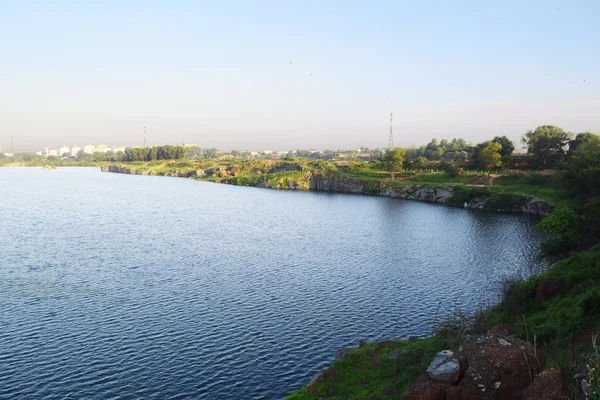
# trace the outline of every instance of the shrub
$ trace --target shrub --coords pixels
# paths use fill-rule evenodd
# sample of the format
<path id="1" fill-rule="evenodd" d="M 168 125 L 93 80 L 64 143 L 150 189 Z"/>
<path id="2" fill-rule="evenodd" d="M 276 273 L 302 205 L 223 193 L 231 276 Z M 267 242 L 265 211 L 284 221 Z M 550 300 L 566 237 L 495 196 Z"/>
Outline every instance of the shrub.
<path id="1" fill-rule="evenodd" d="M 542 246 L 543 250 L 547 253 L 563 251 L 576 247 L 581 241 L 583 237 L 580 231 L 580 218 L 574 211 L 565 207 L 558 207 L 551 215 L 543 219 L 538 225 L 540 229 L 551 236 Z"/>
<path id="2" fill-rule="evenodd" d="M 450 164 L 444 161 L 445 162 L 440 163 L 439 167 L 446 173 L 451 177 L 455 177 L 459 176 L 459 170 Z"/>
<path id="3" fill-rule="evenodd" d="M 512 210 L 521 203 L 522 198 L 521 196 L 508 193 L 498 193 L 491 195 L 487 203 L 487 208 L 491 210 Z"/>

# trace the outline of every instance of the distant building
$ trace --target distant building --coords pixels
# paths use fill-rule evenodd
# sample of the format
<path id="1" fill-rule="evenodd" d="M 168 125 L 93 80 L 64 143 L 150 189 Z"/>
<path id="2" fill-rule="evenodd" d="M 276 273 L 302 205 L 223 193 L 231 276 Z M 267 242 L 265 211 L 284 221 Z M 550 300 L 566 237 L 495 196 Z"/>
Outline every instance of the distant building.
<path id="1" fill-rule="evenodd" d="M 2 153 L 2 147 L 0 145 L 0 153 Z"/>
<path id="2" fill-rule="evenodd" d="M 7 157 L 14 157 L 14 153 L 5 153 L 3 154 Z"/>
<path id="3" fill-rule="evenodd" d="M 49 156 L 58 156 L 58 150 L 56 149 L 48 149 L 47 154 Z"/>
<path id="4" fill-rule="evenodd" d="M 81 149 L 80 147 L 76 146 L 72 146 L 71 149 L 71 156 L 73 157 L 77 157 L 78 154 Z"/>
<path id="5" fill-rule="evenodd" d="M 115 154 L 116 153 L 120 151 L 121 152 L 125 152 L 125 147 L 123 146 L 113 146 L 112 150 Z"/>
<path id="6" fill-rule="evenodd" d="M 185 147 L 201 147 L 197 144 L 193 143 L 183 143 L 182 145 Z"/>
<path id="7" fill-rule="evenodd" d="M 66 146 L 63 145 L 59 147 L 58 151 L 58 155 L 62 156 L 62 155 L 66 153 L 70 153 L 70 148 Z"/>
<path id="8" fill-rule="evenodd" d="M 43 154 L 43 152 L 41 151 L 37 151 L 35 154 L 38 156 L 42 156 Z"/>
<path id="9" fill-rule="evenodd" d="M 91 145 L 84 145 L 83 150 L 84 153 L 91 154 L 93 155 L 95 151 L 95 146 Z"/>
<path id="10" fill-rule="evenodd" d="M 95 147 L 95 152 L 104 153 L 106 153 L 111 150 L 110 148 L 105 145 L 101 144 L 96 148 Z"/>

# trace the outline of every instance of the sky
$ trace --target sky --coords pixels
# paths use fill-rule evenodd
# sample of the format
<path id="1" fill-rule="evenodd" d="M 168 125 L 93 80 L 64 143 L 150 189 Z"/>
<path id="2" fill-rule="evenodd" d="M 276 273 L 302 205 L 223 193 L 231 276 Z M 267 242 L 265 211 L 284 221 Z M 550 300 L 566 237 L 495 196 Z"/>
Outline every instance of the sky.
<path id="1" fill-rule="evenodd" d="M 424 145 L 432 139 L 460 137 L 474 144 L 502 134 L 518 142 L 522 134 L 538 125 L 553 124 L 571 132 L 600 131 L 600 0 L 540 1 L 299 1 L 108 1 L 103 2 L 0 0 L 0 145 L 6 152 L 14 135 L 15 147 L 25 152 L 64 145 L 98 143 L 130 146 L 143 144 L 143 125 L 147 126 L 148 144 L 174 144 L 186 142 L 223 149 L 339 149 L 388 146 L 389 112 L 394 114 L 393 130 L 395 146 Z"/>

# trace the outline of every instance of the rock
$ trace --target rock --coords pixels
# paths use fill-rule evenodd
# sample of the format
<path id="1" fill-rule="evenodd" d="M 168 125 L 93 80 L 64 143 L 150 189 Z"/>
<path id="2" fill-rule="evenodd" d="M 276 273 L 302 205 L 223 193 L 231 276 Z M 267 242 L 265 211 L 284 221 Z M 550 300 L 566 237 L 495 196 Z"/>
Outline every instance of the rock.
<path id="1" fill-rule="evenodd" d="M 562 389 L 564 381 L 559 370 L 553 369 L 543 371 L 535 377 L 532 383 L 527 387 L 523 393 L 522 400 L 557 400 L 568 399 Z"/>
<path id="2" fill-rule="evenodd" d="M 335 354 L 335 361 L 340 361 L 344 359 L 348 356 L 348 349 L 346 348 L 341 348 L 337 350 Z"/>
<path id="3" fill-rule="evenodd" d="M 586 396 L 586 398 L 588 397 L 589 393 L 589 388 L 586 379 L 582 379 L 580 385 L 582 393 Z"/>
<path id="4" fill-rule="evenodd" d="M 425 372 L 416 378 L 415 383 L 404 398 L 404 400 L 444 400 L 446 397 L 445 391 L 451 384 L 437 381 L 431 381 L 431 379 Z"/>
<path id="5" fill-rule="evenodd" d="M 522 206 L 520 211 L 524 213 L 539 215 L 544 216 L 548 216 L 553 210 L 553 206 L 549 203 L 545 201 L 538 198 L 534 197 L 527 196 L 523 205 Z"/>
<path id="6" fill-rule="evenodd" d="M 197 170 L 196 171 L 196 176 L 198 177 L 202 177 L 206 176 L 206 174 L 204 170 L 203 169 L 199 169 Z"/>
<path id="7" fill-rule="evenodd" d="M 452 383 L 457 379 L 460 372 L 460 365 L 457 359 L 453 358 L 454 354 L 451 350 L 444 350 L 436 355 L 436 356 L 429 366 L 426 372 L 433 379 Z"/>
<path id="8" fill-rule="evenodd" d="M 501 338 L 498 341 L 500 345 L 505 346 L 503 347 L 508 347 L 512 346 L 512 344 L 506 340 Z"/>
<path id="9" fill-rule="evenodd" d="M 396 360 L 400 359 L 400 358 L 404 352 L 403 350 L 399 350 L 401 351 L 397 351 L 390 354 L 385 358 L 388 360 Z"/>
<path id="10" fill-rule="evenodd" d="M 507 336 L 510 332 L 510 326 L 507 324 L 499 324 L 501 325 L 496 325 L 489 328 L 488 327 L 487 333 L 488 335 Z"/>
<path id="11" fill-rule="evenodd" d="M 573 376 L 573 380 L 581 379 L 586 377 L 586 373 L 584 372 L 580 372 L 578 373 Z"/>
<path id="12" fill-rule="evenodd" d="M 316 373 L 311 380 L 307 385 L 308 390 L 309 389 L 319 381 L 323 376 L 325 371 L 321 371 L 317 373 Z"/>

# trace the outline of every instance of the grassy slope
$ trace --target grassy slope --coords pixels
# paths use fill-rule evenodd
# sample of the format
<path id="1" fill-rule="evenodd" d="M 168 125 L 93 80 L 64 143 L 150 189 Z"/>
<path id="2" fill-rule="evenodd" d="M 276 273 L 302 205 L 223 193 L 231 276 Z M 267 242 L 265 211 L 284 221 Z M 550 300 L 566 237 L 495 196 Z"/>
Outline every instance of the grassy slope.
<path id="1" fill-rule="evenodd" d="M 484 314 L 487 326 L 502 323 L 509 323 L 514 335 L 523 338 L 532 338 L 534 334 L 543 346 L 550 348 L 564 348 L 583 331 L 600 323 L 600 244 L 587 251 L 573 254 L 555 264 L 546 272 L 514 285 L 507 293 L 502 302 Z M 544 300 L 542 296 L 536 296 L 536 287 L 545 282 L 552 282 L 552 286 L 557 287 L 557 294 Z"/>
<path id="2" fill-rule="evenodd" d="M 600 324 L 600 244 L 587 251 L 573 254 L 557 263 L 544 273 L 522 282 L 513 288 L 501 303 L 484 313 L 482 318 L 487 326 L 506 323 L 510 325 L 512 335 L 523 339 L 533 341 L 546 352 L 548 368 L 566 367 L 577 373 L 583 361 L 582 355 L 590 352 L 592 336 Z M 286 399 L 290 400 L 343 399 L 400 399 L 410 387 L 415 377 L 425 369 L 436 353 L 445 347 L 445 342 L 440 338 L 433 337 L 414 341 L 391 341 L 379 343 L 369 343 L 365 348 L 352 350 L 348 358 L 333 364 L 322 380 L 309 390 L 306 386 Z M 556 295 L 545 300 L 536 298 L 536 289 L 539 284 L 550 279 L 559 282 L 560 289 Z M 384 357 L 400 349 L 405 351 L 398 360 L 388 360 Z"/>
<path id="3" fill-rule="evenodd" d="M 438 338 L 428 338 L 411 341 L 388 341 L 376 343 L 368 343 L 362 348 L 349 349 L 348 357 L 333 364 L 325 373 L 322 379 L 309 389 L 305 387 L 285 399 L 287 400 L 313 400 L 325 398 L 330 399 L 395 399 L 402 398 L 412 384 L 414 380 L 428 365 L 435 354 L 443 349 L 444 345 L 442 340 Z M 403 352 L 397 358 L 393 357 L 394 353 Z"/>

